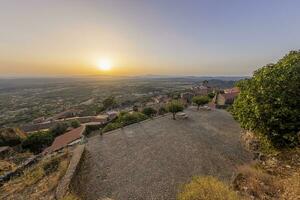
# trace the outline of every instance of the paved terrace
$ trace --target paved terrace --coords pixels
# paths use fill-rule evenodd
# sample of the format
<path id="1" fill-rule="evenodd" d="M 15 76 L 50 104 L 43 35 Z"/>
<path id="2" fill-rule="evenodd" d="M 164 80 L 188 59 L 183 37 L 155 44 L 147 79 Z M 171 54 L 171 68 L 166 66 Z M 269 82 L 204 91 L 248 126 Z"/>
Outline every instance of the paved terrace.
<path id="1" fill-rule="evenodd" d="M 172 120 L 170 115 L 136 124 L 117 130 L 108 133 L 102 136 L 97 136 L 90 138 L 86 147 L 87 151 L 83 163 L 74 183 L 75 188 L 84 199 L 92 200 L 101 199 L 107 197 L 117 200 L 174 200 L 177 192 L 180 185 L 190 180 L 191 176 L 202 175 L 213 175 L 225 181 L 230 181 L 237 166 L 250 160 L 250 154 L 244 150 L 239 142 L 240 127 L 232 118 L 230 114 L 223 110 L 207 111 L 197 111 L 191 108 L 185 111 L 190 117 L 186 120 Z"/>

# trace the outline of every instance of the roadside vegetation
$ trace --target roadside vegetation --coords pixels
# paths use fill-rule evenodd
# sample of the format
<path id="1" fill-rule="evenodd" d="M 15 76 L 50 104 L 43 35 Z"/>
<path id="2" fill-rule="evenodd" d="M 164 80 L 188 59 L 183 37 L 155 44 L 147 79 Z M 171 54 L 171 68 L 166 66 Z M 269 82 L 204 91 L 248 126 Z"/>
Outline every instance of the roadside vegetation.
<path id="1" fill-rule="evenodd" d="M 228 186 L 217 179 L 213 177 L 207 176 L 209 177 L 195 177 L 188 183 L 183 186 L 180 191 L 177 197 L 177 200 L 238 200 L 242 199 L 237 195 L 237 193 L 230 188 Z"/>
<path id="2" fill-rule="evenodd" d="M 138 112 L 131 112 L 133 113 L 125 112 L 121 112 L 118 117 L 117 119 L 110 123 L 105 126 L 102 130 L 103 133 L 106 132 L 120 128 L 128 125 L 142 121 L 148 119 L 148 116 L 142 113 Z"/>

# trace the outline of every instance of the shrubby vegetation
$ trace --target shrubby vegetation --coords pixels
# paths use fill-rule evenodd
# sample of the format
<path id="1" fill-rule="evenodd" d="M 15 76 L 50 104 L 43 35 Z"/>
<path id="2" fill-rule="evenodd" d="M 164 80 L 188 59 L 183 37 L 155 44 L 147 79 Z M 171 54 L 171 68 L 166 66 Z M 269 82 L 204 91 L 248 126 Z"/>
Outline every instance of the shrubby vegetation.
<path id="1" fill-rule="evenodd" d="M 237 86 L 242 90 L 239 96 L 235 101 L 233 105 L 232 112 L 234 116 L 240 123 L 243 128 L 254 132 L 268 139 L 275 147 L 294 146 L 300 143 L 296 134 L 300 131 L 300 51 L 292 51 L 275 64 L 269 64 L 254 72 L 254 74 L 252 78 L 238 82 Z"/>
<path id="2" fill-rule="evenodd" d="M 177 199 L 180 200 L 240 200 L 239 196 L 226 185 L 223 183 L 212 177 L 208 176 L 209 177 L 194 177 L 191 182 L 183 186 L 180 193 L 178 195 Z"/>
<path id="3" fill-rule="evenodd" d="M 78 120 L 74 120 L 70 122 L 70 126 L 74 128 L 76 128 L 80 127 L 80 122 Z"/>
<path id="4" fill-rule="evenodd" d="M 130 113 L 126 112 L 121 112 L 118 117 L 115 121 L 108 124 L 103 128 L 102 132 L 107 132 L 125 126 L 142 121 L 147 119 L 148 118 L 145 114 L 138 112 L 134 112 Z"/>
<path id="5" fill-rule="evenodd" d="M 43 149 L 51 145 L 54 139 L 53 135 L 49 132 L 37 132 L 30 134 L 22 143 L 22 148 L 27 149 L 36 154 L 36 153 L 40 153 Z"/>
<path id="6" fill-rule="evenodd" d="M 151 117 L 157 114 L 157 112 L 154 108 L 150 107 L 147 107 L 143 109 L 142 113 L 148 116 L 149 117 Z"/>
<path id="7" fill-rule="evenodd" d="M 164 107 L 160 107 L 158 111 L 158 114 L 161 115 L 162 115 L 168 112 L 166 108 Z"/>
<path id="8" fill-rule="evenodd" d="M 60 135 L 64 133 L 65 133 L 69 126 L 69 124 L 68 123 L 60 122 L 62 123 L 57 123 L 54 127 L 50 128 L 50 130 L 51 134 L 55 137 Z"/>

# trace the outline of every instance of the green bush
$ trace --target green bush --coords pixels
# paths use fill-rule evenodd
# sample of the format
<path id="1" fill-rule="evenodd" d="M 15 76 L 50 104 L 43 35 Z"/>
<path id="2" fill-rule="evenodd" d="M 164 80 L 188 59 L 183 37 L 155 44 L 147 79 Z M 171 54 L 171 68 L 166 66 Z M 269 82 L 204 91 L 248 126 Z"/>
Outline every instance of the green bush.
<path id="1" fill-rule="evenodd" d="M 50 127 L 50 131 L 54 137 L 58 136 L 64 133 L 65 133 L 69 126 L 67 123 L 61 122 L 59 123 L 58 123 L 51 128 Z"/>
<path id="2" fill-rule="evenodd" d="M 27 149 L 36 154 L 36 153 L 40 153 L 43 149 L 51 145 L 54 139 L 53 135 L 49 132 L 37 132 L 29 135 L 22 143 L 22 148 Z"/>
<path id="3" fill-rule="evenodd" d="M 117 121 L 120 123 L 124 126 L 139 122 L 147 119 L 148 117 L 142 113 L 138 112 L 134 112 L 130 113 L 126 113 L 120 116 L 119 117 Z"/>
<path id="4" fill-rule="evenodd" d="M 76 128 L 80 127 L 80 122 L 78 120 L 74 120 L 70 122 L 70 126 L 74 128 Z"/>
<path id="5" fill-rule="evenodd" d="M 275 147 L 296 146 L 299 142 L 297 137 L 297 133 L 300 129 L 300 51 L 293 51 L 274 64 L 269 64 L 254 72 L 253 77 L 249 79 L 240 81 L 237 85 L 241 90 L 240 94 L 233 104 L 232 112 L 236 120 L 240 122 L 242 128 L 264 135 Z"/>
<path id="6" fill-rule="evenodd" d="M 157 111 L 151 107 L 147 107 L 143 109 L 142 113 L 148 116 L 148 117 L 152 117 L 152 116 L 156 115 Z"/>
<path id="7" fill-rule="evenodd" d="M 208 176 L 209 177 L 194 177 L 191 182 L 183 186 L 180 192 L 177 197 L 177 200 L 240 200 L 239 196 L 226 185 L 223 183 L 212 177 Z"/>
<path id="8" fill-rule="evenodd" d="M 114 130 L 122 127 L 122 124 L 118 122 L 112 122 L 114 123 L 110 123 L 105 126 L 102 130 L 103 133 L 106 132 Z"/>

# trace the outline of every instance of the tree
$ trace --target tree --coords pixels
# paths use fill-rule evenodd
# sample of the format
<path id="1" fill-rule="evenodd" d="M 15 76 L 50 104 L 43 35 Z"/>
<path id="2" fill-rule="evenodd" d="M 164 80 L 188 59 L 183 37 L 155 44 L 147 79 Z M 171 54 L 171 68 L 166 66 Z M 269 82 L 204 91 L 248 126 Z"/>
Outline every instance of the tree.
<path id="1" fill-rule="evenodd" d="M 204 105 L 208 103 L 210 100 L 211 99 L 207 96 L 195 96 L 195 98 L 194 96 L 192 100 L 193 102 L 193 103 L 197 104 L 197 110 L 199 110 L 199 107 Z"/>
<path id="2" fill-rule="evenodd" d="M 237 85 L 241 90 L 240 94 L 233 104 L 232 113 L 236 120 L 240 122 L 242 128 L 252 131 L 267 138 L 275 147 L 294 146 L 298 144 L 297 133 L 300 129 L 300 51 L 292 51 L 275 64 L 269 64 L 254 72 L 254 74 L 252 78 L 238 82 Z"/>
<path id="3" fill-rule="evenodd" d="M 148 116 L 148 117 L 152 117 L 152 116 L 156 115 L 157 111 L 151 107 L 147 107 L 143 109 L 142 113 Z"/>
<path id="4" fill-rule="evenodd" d="M 214 92 L 210 92 L 210 94 L 209 92 L 207 96 L 211 99 L 213 99 L 215 95 L 215 93 Z"/>
<path id="5" fill-rule="evenodd" d="M 52 144 L 52 143 L 54 139 L 53 135 L 49 132 L 37 132 L 29 135 L 22 143 L 22 148 L 27 149 L 36 154 L 39 153 L 45 148 Z"/>
<path id="6" fill-rule="evenodd" d="M 103 100 L 105 101 L 102 102 L 103 104 L 104 109 L 109 109 L 115 106 L 117 105 L 115 104 L 117 104 L 114 96 L 111 96 L 109 97 Z"/>
<path id="7" fill-rule="evenodd" d="M 179 101 L 175 100 L 174 100 L 167 105 L 167 110 L 173 114 L 173 118 L 174 120 L 176 119 L 175 116 L 177 112 L 183 111 L 183 106 Z"/>

